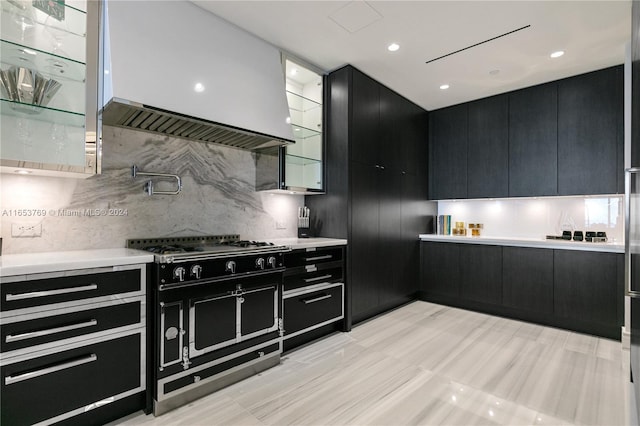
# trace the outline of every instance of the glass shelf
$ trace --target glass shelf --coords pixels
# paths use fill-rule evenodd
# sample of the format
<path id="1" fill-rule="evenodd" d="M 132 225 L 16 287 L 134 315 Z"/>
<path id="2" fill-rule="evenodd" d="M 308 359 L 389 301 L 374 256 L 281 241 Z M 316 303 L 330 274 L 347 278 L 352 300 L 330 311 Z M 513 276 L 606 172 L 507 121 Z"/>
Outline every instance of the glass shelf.
<path id="1" fill-rule="evenodd" d="M 72 58 L 77 61 L 84 62 L 86 57 L 86 12 L 54 0 L 49 1 L 37 0 L 1 0 L 2 12 L 1 17 L 2 39 L 28 48 L 46 52 L 52 52 L 53 56 L 64 58 Z"/>
<path id="2" fill-rule="evenodd" d="M 85 115 L 79 113 L 52 108 L 32 105 L 13 101 L 5 99 L 0 99 L 0 114 L 4 115 L 33 120 L 42 121 L 53 123 L 57 123 L 68 126 L 82 128 L 85 126 Z"/>
<path id="3" fill-rule="evenodd" d="M 289 108 L 296 111 L 305 113 L 322 107 L 322 103 L 315 101 L 311 99 L 290 91 L 286 91 Z"/>
<path id="4" fill-rule="evenodd" d="M 296 140 L 302 139 L 306 139 L 312 137 L 320 135 L 323 132 L 304 127 L 293 123 L 291 123 L 293 130 L 293 135 Z"/>
<path id="5" fill-rule="evenodd" d="M 286 157 L 286 163 L 288 164 L 292 164 L 304 166 L 314 164 L 319 164 L 322 162 L 321 160 L 305 157 L 295 155 L 287 154 Z"/>
<path id="6" fill-rule="evenodd" d="M 51 53 L 31 48 L 5 40 L 0 39 L 0 58 L 3 70 L 7 70 L 11 66 L 23 67 L 36 70 L 46 77 L 58 80 L 68 80 L 84 83 L 86 78 L 86 67 L 85 63 L 69 58 L 62 57 Z"/>

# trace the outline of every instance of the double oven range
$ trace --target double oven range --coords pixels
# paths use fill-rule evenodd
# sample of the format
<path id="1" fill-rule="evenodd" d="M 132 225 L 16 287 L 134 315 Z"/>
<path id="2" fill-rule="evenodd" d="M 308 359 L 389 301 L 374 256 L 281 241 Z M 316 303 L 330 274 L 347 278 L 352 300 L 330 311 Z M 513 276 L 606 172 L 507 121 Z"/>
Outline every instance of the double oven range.
<path id="1" fill-rule="evenodd" d="M 155 261 L 152 265 L 148 310 L 154 360 L 150 360 L 150 387 L 153 391 L 153 414 L 159 415 L 218 389 L 279 364 L 282 351 L 282 308 L 283 254 L 289 248 L 268 243 L 240 240 L 238 235 L 208 236 L 127 240 L 127 247 L 154 252 Z"/>

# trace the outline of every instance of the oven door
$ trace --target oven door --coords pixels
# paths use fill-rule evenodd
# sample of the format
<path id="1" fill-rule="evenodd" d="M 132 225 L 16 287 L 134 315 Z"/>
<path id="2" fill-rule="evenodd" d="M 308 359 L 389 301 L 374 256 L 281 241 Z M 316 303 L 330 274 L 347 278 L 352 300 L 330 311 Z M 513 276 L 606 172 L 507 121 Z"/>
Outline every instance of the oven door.
<path id="1" fill-rule="evenodd" d="M 198 296 L 189 299 L 189 357 L 191 358 L 263 335 L 278 330 L 281 299 L 281 290 L 282 272 L 277 272 L 253 277 L 234 280 L 225 284 L 227 291 L 214 291 L 215 285 L 211 285 L 212 289 L 208 294 Z"/>

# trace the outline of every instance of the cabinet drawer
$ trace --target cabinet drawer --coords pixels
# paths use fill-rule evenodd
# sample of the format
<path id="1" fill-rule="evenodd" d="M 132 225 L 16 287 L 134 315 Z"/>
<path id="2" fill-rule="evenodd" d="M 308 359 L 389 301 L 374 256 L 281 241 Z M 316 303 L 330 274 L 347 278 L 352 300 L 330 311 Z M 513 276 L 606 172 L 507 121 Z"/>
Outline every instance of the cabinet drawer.
<path id="1" fill-rule="evenodd" d="M 2 367 L 0 388 L 2 396 L 1 405 L 0 423 L 8 425 L 29 425 L 77 410 L 83 411 L 94 407 L 88 407 L 106 399 L 134 389 L 142 390 L 141 371 L 141 353 L 142 333 L 130 335 L 8 365 Z"/>
<path id="2" fill-rule="evenodd" d="M 141 323 L 141 301 L 92 309 L 83 310 L 66 314 L 52 316 L 4 324 L 0 330 L 1 339 L 0 346 L 2 353 L 74 337 L 81 336 L 127 325 Z"/>
<path id="3" fill-rule="evenodd" d="M 343 269 L 341 265 L 336 268 L 334 264 L 332 268 L 318 268 L 311 272 L 304 272 L 289 276 L 285 276 L 284 281 L 284 290 L 289 291 L 312 285 L 327 283 L 340 282 L 344 281 L 343 276 Z"/>
<path id="4" fill-rule="evenodd" d="M 4 312 L 16 309 L 30 308 L 48 304 L 68 302 L 121 293 L 141 291 L 140 269 L 130 270 L 109 272 L 31 280 L 9 283 L 5 283 L 0 286 L 0 311 Z"/>
<path id="5" fill-rule="evenodd" d="M 290 297 L 285 294 L 284 305 L 284 317 L 285 339 L 322 325 L 331 321 L 343 318 L 344 314 L 343 292 L 344 286 L 343 282 L 334 286 L 310 292 L 300 293 Z"/>
<path id="6" fill-rule="evenodd" d="M 323 248 L 300 250 L 296 250 L 290 253 L 285 254 L 285 267 L 290 268 L 309 265 L 319 264 L 329 262 L 341 261 L 343 258 L 343 247 L 327 247 Z"/>

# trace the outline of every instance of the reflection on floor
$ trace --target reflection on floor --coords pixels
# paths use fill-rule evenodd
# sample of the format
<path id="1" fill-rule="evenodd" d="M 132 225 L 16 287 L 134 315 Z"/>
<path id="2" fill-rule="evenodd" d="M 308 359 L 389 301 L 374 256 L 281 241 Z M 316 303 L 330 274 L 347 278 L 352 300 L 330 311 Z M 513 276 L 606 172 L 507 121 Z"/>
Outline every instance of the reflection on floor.
<path id="1" fill-rule="evenodd" d="M 627 424 L 628 352 L 622 350 L 619 342 L 423 302 L 415 302 L 354 328 L 351 333 L 337 334 L 286 355 L 281 365 L 157 418 L 140 414 L 123 419 L 119 425 L 317 425 L 340 424 L 363 425 L 474 425 L 478 424 L 533 425 L 585 424 L 614 426 Z"/>

